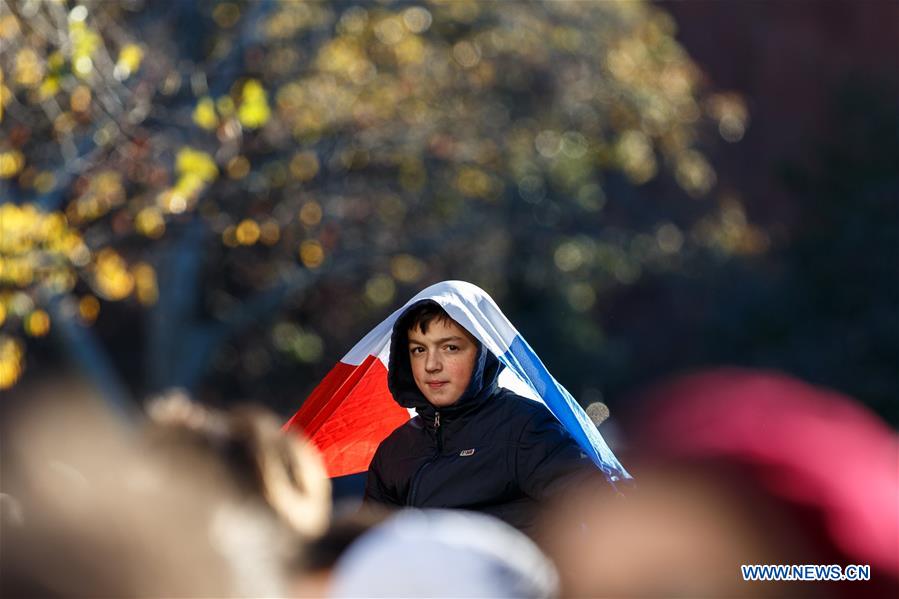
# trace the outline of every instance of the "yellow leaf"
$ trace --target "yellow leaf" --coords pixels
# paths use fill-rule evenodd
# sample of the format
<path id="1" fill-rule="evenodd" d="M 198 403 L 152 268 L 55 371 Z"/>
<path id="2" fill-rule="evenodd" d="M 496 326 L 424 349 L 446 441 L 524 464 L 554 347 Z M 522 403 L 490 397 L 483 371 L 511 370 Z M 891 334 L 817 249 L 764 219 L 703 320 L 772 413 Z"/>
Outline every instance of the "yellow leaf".
<path id="1" fill-rule="evenodd" d="M 245 219 L 236 227 L 236 235 L 238 242 L 242 245 L 254 245 L 259 238 L 260 234 L 260 228 L 254 219 Z"/>
<path id="2" fill-rule="evenodd" d="M 141 234 L 149 238 L 154 239 L 161 237 L 165 231 L 165 223 L 160 211 L 156 208 L 151 206 L 143 209 L 136 215 L 134 223 L 137 231 Z"/>
<path id="3" fill-rule="evenodd" d="M 196 124 L 202 128 L 208 130 L 214 130 L 218 125 L 218 118 L 215 109 L 215 102 L 208 96 L 200 99 L 193 113 L 193 119 Z"/>
<path id="4" fill-rule="evenodd" d="M 242 125 L 249 129 L 258 128 L 262 126 L 269 120 L 271 113 L 267 104 L 255 102 L 242 104 L 238 112 L 238 117 Z"/>
<path id="5" fill-rule="evenodd" d="M 189 172 L 180 176 L 173 189 L 174 193 L 180 195 L 185 198 L 195 198 L 202 190 L 204 186 L 204 181 L 197 173 Z"/>
<path id="6" fill-rule="evenodd" d="M 41 102 L 54 96 L 59 92 L 60 88 L 59 78 L 54 75 L 49 76 L 43 81 L 38 89 L 38 98 Z"/>
<path id="7" fill-rule="evenodd" d="M 103 297 L 110 300 L 120 300 L 130 295 L 134 287 L 134 278 L 128 270 L 127 265 L 122 257 L 112 249 L 106 248 L 99 253 L 94 268 L 94 282 L 97 292 Z"/>
<path id="8" fill-rule="evenodd" d="M 208 183 L 214 181 L 218 175 L 218 169 L 212 157 L 206 153 L 189 147 L 185 147 L 178 151 L 176 158 L 176 171 L 183 175 L 188 174 L 197 176 L 204 182 Z"/>
<path id="9" fill-rule="evenodd" d="M 251 102 L 260 100 L 265 101 L 266 99 L 266 93 L 260 82 L 254 79 L 249 79 L 244 85 L 242 93 L 244 102 Z"/>
<path id="10" fill-rule="evenodd" d="M 19 84 L 25 87 L 35 87 L 43 79 L 44 71 L 44 67 L 36 52 L 30 48 L 24 48 L 16 54 L 13 78 Z"/>
<path id="11" fill-rule="evenodd" d="M 143 51 L 137 44 L 127 44 L 121 49 L 118 60 L 117 65 L 128 69 L 128 72 L 132 73 L 138 69 L 142 61 L 143 55 Z"/>
<path id="12" fill-rule="evenodd" d="M 143 305 L 147 306 L 155 304 L 158 299 L 158 291 L 156 273 L 152 266 L 146 263 L 142 262 L 136 265 L 133 270 L 133 276 L 136 284 L 138 301 Z"/>
<path id="13" fill-rule="evenodd" d="M 0 389 L 6 389 L 12 387 L 20 377 L 24 368 L 23 358 L 24 354 L 22 343 L 16 339 L 4 335 L 0 335 Z"/>
<path id="14" fill-rule="evenodd" d="M 324 251 L 320 243 L 314 240 L 302 241 L 300 248 L 300 258 L 303 264 L 308 268 L 313 269 L 319 267 L 324 260 Z"/>
<path id="15" fill-rule="evenodd" d="M 0 39 L 12 40 L 16 36 L 20 35 L 21 29 L 15 16 L 9 14 L 0 18 Z"/>
<path id="16" fill-rule="evenodd" d="M 47 64 L 50 70 L 55 71 L 61 70 L 65 63 L 65 58 L 61 51 L 55 51 L 48 56 L 47 60 Z"/>
<path id="17" fill-rule="evenodd" d="M 101 38 L 97 33 L 88 27 L 84 21 L 70 21 L 69 29 L 73 45 L 73 57 L 91 56 L 101 43 Z"/>
<path id="18" fill-rule="evenodd" d="M 4 70 L 0 66 L 0 122 L 2 122 L 3 115 L 4 109 L 7 104 L 11 98 L 12 94 L 8 88 L 4 84 L 5 79 L 5 75 Z"/>
<path id="19" fill-rule="evenodd" d="M 83 322 L 89 324 L 95 322 L 100 310 L 100 304 L 98 299 L 91 295 L 87 295 L 80 299 L 78 308 L 80 317 Z"/>
<path id="20" fill-rule="evenodd" d="M 271 115 L 271 111 L 267 99 L 267 94 L 261 84 L 256 79 L 251 79 L 245 83 L 242 92 L 242 100 L 241 105 L 238 111 L 238 118 L 243 126 L 251 129 L 260 127 L 267 123 Z"/>
<path id="21" fill-rule="evenodd" d="M 23 167 L 25 163 L 24 155 L 20 152 L 16 150 L 9 151 L 0 153 L 0 178 L 4 178 L 4 179 L 13 177 L 19 173 Z"/>
<path id="22" fill-rule="evenodd" d="M 43 337 L 49 332 L 50 326 L 50 319 L 48 314 L 43 310 L 35 310 L 25 319 L 25 327 L 26 333 L 33 337 Z"/>

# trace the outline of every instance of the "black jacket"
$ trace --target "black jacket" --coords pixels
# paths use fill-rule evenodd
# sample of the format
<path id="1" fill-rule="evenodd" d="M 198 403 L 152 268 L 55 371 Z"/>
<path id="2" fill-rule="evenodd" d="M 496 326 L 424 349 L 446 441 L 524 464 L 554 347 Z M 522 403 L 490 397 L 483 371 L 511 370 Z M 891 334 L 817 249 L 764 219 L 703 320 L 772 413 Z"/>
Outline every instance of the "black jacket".
<path id="1" fill-rule="evenodd" d="M 470 384 L 457 403 L 438 410 L 427 401 L 418 389 L 412 376 L 406 331 L 393 330 L 388 370 L 388 385 L 395 399 L 402 407 L 415 408 L 418 415 L 398 428 L 380 444 L 369 467 L 365 496 L 365 501 L 397 506 L 470 509 L 493 515 L 526 532 L 530 532 L 538 502 L 556 494 L 585 477 L 593 477 L 599 474 L 595 466 L 545 406 L 497 386 L 497 379 L 502 366 L 495 356 L 480 344 Z"/>

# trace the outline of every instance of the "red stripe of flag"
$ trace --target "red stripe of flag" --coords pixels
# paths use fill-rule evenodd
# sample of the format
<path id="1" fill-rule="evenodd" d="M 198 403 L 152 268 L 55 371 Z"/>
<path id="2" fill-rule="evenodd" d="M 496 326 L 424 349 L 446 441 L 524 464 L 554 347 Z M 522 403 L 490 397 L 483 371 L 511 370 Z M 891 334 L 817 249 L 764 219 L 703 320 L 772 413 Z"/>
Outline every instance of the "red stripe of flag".
<path id="1" fill-rule="evenodd" d="M 285 430 L 301 429 L 316 445 L 322 454 L 329 476 L 334 477 L 365 471 L 379 443 L 398 427 L 409 420 L 409 412 L 395 402 L 387 387 L 387 369 L 377 357 L 369 355 L 360 365 L 355 366 L 339 362 L 312 392 L 295 415 L 285 425 Z"/>

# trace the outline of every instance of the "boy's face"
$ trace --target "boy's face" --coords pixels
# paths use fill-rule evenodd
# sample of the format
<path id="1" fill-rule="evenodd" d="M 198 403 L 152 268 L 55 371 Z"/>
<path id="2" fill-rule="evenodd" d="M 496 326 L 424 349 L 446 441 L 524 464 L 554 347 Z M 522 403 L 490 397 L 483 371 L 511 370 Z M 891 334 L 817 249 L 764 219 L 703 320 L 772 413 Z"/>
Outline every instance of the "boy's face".
<path id="1" fill-rule="evenodd" d="M 408 330 L 410 359 L 413 376 L 417 386 L 428 401 L 437 408 L 447 407 L 458 401 L 466 389 L 471 378 L 477 353 L 477 345 L 473 336 L 453 321 L 436 319 L 429 323 L 428 332 L 423 334 L 418 327 Z"/>

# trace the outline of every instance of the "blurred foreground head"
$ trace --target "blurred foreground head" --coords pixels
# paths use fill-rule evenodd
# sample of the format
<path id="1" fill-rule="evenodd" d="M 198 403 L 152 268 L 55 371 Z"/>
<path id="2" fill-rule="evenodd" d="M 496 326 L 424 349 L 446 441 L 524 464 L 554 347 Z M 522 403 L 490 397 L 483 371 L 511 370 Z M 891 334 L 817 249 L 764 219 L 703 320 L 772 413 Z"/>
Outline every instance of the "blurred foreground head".
<path id="1" fill-rule="evenodd" d="M 889 595 L 899 589 L 899 481 L 897 436 L 883 422 L 851 398 L 775 373 L 723 368 L 681 377 L 652 387 L 631 399 L 625 425 L 634 451 L 628 461 L 636 466 L 638 486 L 624 501 L 599 501 L 591 490 L 547 511 L 540 541 L 557 561 L 567 596 L 651 595 L 860 597 Z M 740 564 L 871 564 L 871 582 L 743 582 Z"/>
<path id="2" fill-rule="evenodd" d="M 316 450 L 294 435 L 281 435 L 278 418 L 260 408 L 241 408 L 226 412 L 205 409 L 178 395 L 151 403 L 150 420 L 137 430 L 114 419 L 88 388 L 66 381 L 35 388 L 21 388 L 4 410 L 2 428 L 3 482 L 3 569 L 1 585 L 4 596 L 103 597 L 160 596 L 257 596 L 284 595 L 284 571 L 304 542 L 326 529 L 330 505 L 330 487 Z"/>
<path id="3" fill-rule="evenodd" d="M 543 598 L 557 596 L 558 578 L 554 567 L 529 538 L 503 522 L 480 513 L 444 510 L 406 510 L 396 514 L 360 537 L 339 560 L 334 571 L 331 589 L 331 597 L 440 597 Z"/>
<path id="4" fill-rule="evenodd" d="M 150 402 L 148 408 L 151 424 L 147 429 L 144 442 L 166 469 L 193 480 L 201 471 L 225 485 L 232 485 L 234 493 L 248 501 L 264 501 L 265 507 L 296 533 L 307 538 L 317 537 L 327 529 L 330 514 L 331 490 L 320 455 L 313 445 L 300 435 L 286 435 L 282 433 L 280 419 L 266 409 L 255 405 L 238 406 L 227 412 L 211 409 L 191 401 L 183 395 L 176 393 Z M 195 467 L 187 463 L 196 460 Z"/>

